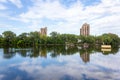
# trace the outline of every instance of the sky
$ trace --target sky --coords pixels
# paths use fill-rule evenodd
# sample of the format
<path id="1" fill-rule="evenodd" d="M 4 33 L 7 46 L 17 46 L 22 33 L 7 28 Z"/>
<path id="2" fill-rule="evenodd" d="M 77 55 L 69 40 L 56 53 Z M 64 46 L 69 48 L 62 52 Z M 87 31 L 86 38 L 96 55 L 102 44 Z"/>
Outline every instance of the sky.
<path id="1" fill-rule="evenodd" d="M 24 32 L 39 31 L 40 31 L 40 28 L 45 27 L 47 27 L 48 33 L 48 34 L 54 31 L 58 32 L 62 34 L 65 33 L 70 34 L 74 34 L 79 35 L 80 33 L 80 29 L 84 23 L 86 23 L 90 24 L 90 34 L 93 35 L 100 35 L 104 33 L 112 33 L 116 34 L 120 36 L 120 0 L 0 0 L 0 33 L 1 35 L 4 31 L 8 31 L 8 30 L 12 31 L 18 35 Z"/>

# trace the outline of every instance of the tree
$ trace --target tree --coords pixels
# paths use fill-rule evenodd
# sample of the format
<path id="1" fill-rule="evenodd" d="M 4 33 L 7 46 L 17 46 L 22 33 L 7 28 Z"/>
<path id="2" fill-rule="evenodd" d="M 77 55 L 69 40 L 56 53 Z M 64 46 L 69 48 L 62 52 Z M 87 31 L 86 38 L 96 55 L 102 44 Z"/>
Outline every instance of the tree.
<path id="1" fill-rule="evenodd" d="M 93 36 L 80 36 L 81 42 L 83 43 L 87 43 L 94 44 L 95 42 L 95 37 Z"/>
<path id="2" fill-rule="evenodd" d="M 30 41 L 32 41 L 32 44 L 37 46 L 40 42 L 40 35 L 36 30 L 35 32 L 31 32 L 29 33 Z"/>
<path id="3" fill-rule="evenodd" d="M 51 39 L 53 44 L 57 44 L 58 43 L 57 39 L 58 41 L 58 35 L 60 35 L 60 34 L 54 31 L 55 32 L 51 32 L 50 35 Z"/>
<path id="4" fill-rule="evenodd" d="M 15 44 L 15 42 L 16 34 L 14 32 L 10 31 L 6 31 L 2 33 L 3 37 L 3 40 L 4 46 L 11 46 Z"/>
<path id="5" fill-rule="evenodd" d="M 119 39 L 118 35 L 110 33 L 108 34 L 103 34 L 102 36 L 102 40 L 104 43 L 105 44 L 114 46 L 114 47 L 119 45 L 120 40 Z"/>
<path id="6" fill-rule="evenodd" d="M 59 33 L 58 33 L 54 31 L 55 32 L 51 32 L 50 35 L 53 39 L 54 38 L 57 37 Z"/>
<path id="7" fill-rule="evenodd" d="M 3 39 L 1 34 L 0 37 L 0 46 L 2 46 L 2 39 Z"/>
<path id="8" fill-rule="evenodd" d="M 24 47 L 29 44 L 29 42 L 28 33 L 24 33 L 20 34 L 17 38 L 18 42 L 17 40 L 17 45 L 20 46 L 24 46 Z"/>
<path id="9" fill-rule="evenodd" d="M 23 33 L 19 35 L 18 38 L 23 40 L 27 38 L 28 37 L 28 33 Z"/>

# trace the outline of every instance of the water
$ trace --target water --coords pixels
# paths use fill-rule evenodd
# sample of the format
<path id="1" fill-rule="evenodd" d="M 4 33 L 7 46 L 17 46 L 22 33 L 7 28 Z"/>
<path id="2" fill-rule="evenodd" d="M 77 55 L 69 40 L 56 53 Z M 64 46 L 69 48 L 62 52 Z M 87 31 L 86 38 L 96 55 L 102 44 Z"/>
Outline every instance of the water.
<path id="1" fill-rule="evenodd" d="M 87 49 L 82 49 L 79 47 L 70 48 L 72 47 L 56 46 L 53 47 L 51 46 L 47 47 L 31 48 L 0 48 L 0 80 L 120 80 L 120 50 L 119 48 L 115 49 L 111 49 L 113 50 L 108 52 L 102 52 L 99 48 L 95 49 L 97 48 L 91 49 L 93 48 Z"/>

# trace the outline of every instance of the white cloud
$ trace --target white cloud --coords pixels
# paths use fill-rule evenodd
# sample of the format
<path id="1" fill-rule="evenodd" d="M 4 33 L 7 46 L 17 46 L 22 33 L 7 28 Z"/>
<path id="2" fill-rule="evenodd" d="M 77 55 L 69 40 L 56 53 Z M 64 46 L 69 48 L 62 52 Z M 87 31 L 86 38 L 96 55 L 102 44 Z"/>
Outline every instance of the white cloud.
<path id="1" fill-rule="evenodd" d="M 0 74 L 0 79 L 2 80 L 5 76 L 5 75 Z"/>
<path id="2" fill-rule="evenodd" d="M 21 4 L 21 0 L 8 0 L 11 2 L 19 8 L 23 7 L 22 2 Z"/>
<path id="3" fill-rule="evenodd" d="M 2 5 L 1 3 L 8 3 L 8 1 L 9 1 L 19 8 L 23 7 L 21 0 L 0 0 L 0 5 L 0 9 L 6 9 L 6 6 Z"/>
<path id="4" fill-rule="evenodd" d="M 8 24 L 10 25 L 4 24 L 0 24 L 0 30 L 1 34 L 5 31 L 12 31 L 18 35 L 19 34 L 22 32 L 23 32 L 27 31 L 26 32 L 28 31 L 23 28 L 22 29 L 13 25 Z"/>
<path id="5" fill-rule="evenodd" d="M 98 3 L 94 5 L 87 6 L 83 6 L 83 5 L 79 0 L 68 8 L 67 8 L 60 3 L 59 0 L 53 0 L 52 2 L 48 0 L 45 2 L 44 2 L 41 0 L 37 0 L 35 1 L 33 0 L 33 6 L 29 7 L 28 11 L 19 15 L 18 17 L 14 17 L 13 19 L 19 20 L 23 22 L 30 23 L 31 28 L 33 27 L 33 29 L 33 30 L 40 28 L 40 25 L 42 25 L 44 25 L 40 22 L 43 21 L 45 22 L 43 19 L 44 18 L 46 18 L 50 20 L 63 20 L 62 23 L 62 24 L 51 24 L 46 26 L 48 27 L 52 27 L 54 25 L 54 29 L 48 30 L 50 31 L 54 30 L 66 33 L 73 33 L 79 34 L 79 29 L 82 25 L 85 22 L 89 23 L 91 27 L 91 33 L 92 35 L 106 33 L 104 32 L 118 33 L 116 34 L 120 35 L 119 29 L 120 23 L 118 22 L 120 19 L 120 1 L 118 0 L 101 0 L 101 3 Z M 114 30 L 111 30 L 112 26 L 114 27 Z M 101 32 L 96 32 L 100 30 L 98 29 L 101 29 Z M 38 27 L 35 27 L 33 26 L 37 26 Z M 16 0 L 11 0 L 14 1 Z M 31 25 L 32 22 L 32 27 Z M 61 21 L 59 22 L 61 23 Z M 64 31 L 63 29 L 64 27 Z M 47 25 L 47 22 L 46 23 Z M 36 23 L 38 24 L 35 24 Z M 42 27 L 44 26 L 41 26 Z M 107 29 L 104 29 L 105 28 Z"/>
<path id="6" fill-rule="evenodd" d="M 7 2 L 7 0 L 0 0 L 0 2 Z"/>
<path id="7" fill-rule="evenodd" d="M 7 9 L 4 5 L 0 4 L 0 10 L 4 10 Z"/>

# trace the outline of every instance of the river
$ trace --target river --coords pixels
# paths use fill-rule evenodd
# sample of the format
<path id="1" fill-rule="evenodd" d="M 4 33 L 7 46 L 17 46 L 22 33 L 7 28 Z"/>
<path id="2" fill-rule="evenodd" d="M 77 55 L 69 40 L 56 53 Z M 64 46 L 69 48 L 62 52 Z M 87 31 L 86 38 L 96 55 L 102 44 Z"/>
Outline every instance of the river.
<path id="1" fill-rule="evenodd" d="M 101 49 L 96 47 L 94 48 L 84 49 L 80 47 L 76 46 L 76 47 L 55 46 L 41 46 L 43 47 L 31 48 L 0 48 L 0 80 L 120 80 L 120 49 L 118 48 L 111 49 L 111 51 L 101 51 Z"/>

